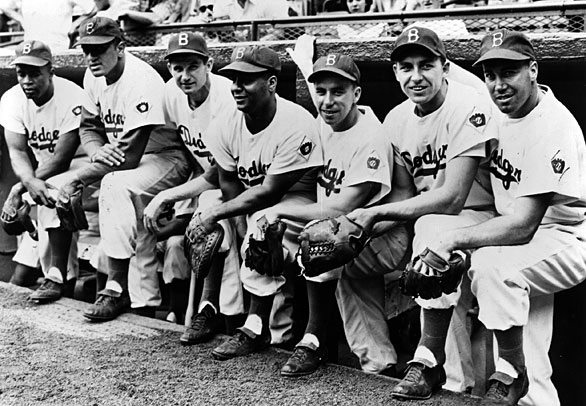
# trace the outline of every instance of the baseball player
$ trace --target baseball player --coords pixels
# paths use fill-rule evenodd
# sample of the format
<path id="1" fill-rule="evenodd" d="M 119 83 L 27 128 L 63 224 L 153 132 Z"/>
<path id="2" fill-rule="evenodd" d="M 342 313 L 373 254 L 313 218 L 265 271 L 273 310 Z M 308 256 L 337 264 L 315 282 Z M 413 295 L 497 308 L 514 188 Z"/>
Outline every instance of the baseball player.
<path id="1" fill-rule="evenodd" d="M 306 223 L 312 220 L 348 213 L 354 209 L 379 203 L 391 190 L 393 150 L 380 122 L 370 108 L 357 105 L 361 95 L 360 70 L 348 55 L 329 54 L 319 58 L 313 66 L 313 72 L 306 78 L 314 85 L 315 103 L 319 113 L 318 124 L 323 149 L 324 165 L 318 174 L 317 191 L 317 202 L 309 205 L 269 209 L 271 216 Z M 355 261 L 341 268 L 307 280 L 309 317 L 304 336 L 281 371 L 281 375 L 291 377 L 313 374 L 325 356 L 324 346 L 328 325 L 335 294 L 343 321 L 347 340 L 353 352 L 357 355 L 363 370 L 372 373 L 392 374 L 397 361 L 397 355 L 391 342 L 384 312 L 384 273 L 394 271 L 410 246 L 410 237 L 405 225 L 401 225 L 372 240 Z"/>
<path id="2" fill-rule="evenodd" d="M 475 65 L 482 65 L 486 85 L 493 101 L 502 114 L 497 117 L 499 129 L 499 144 L 490 157 L 491 180 L 498 216 L 465 228 L 452 228 L 441 215 L 424 219 L 426 225 L 437 232 L 430 241 L 430 247 L 445 258 L 456 249 L 473 249 L 469 274 L 479 306 L 479 318 L 487 328 L 494 331 L 498 346 L 498 357 L 495 374 L 489 379 L 489 388 L 480 405 L 516 405 L 530 388 L 530 395 L 519 404 L 542 405 L 560 405 L 556 392 L 551 382 L 551 367 L 548 357 L 552 328 L 552 312 L 548 309 L 535 309 L 546 314 L 538 332 L 533 332 L 533 341 L 528 348 L 524 339 L 524 328 L 530 317 L 530 299 L 551 294 L 575 286 L 586 278 L 585 210 L 586 204 L 586 149 L 582 131 L 573 116 L 555 97 L 551 89 L 537 83 L 538 67 L 532 45 L 527 37 L 521 33 L 499 30 L 484 37 L 481 43 L 480 56 Z M 542 342 L 534 341 L 537 334 Z M 429 377 L 423 374 L 422 381 Z"/>
<path id="3" fill-rule="evenodd" d="M 434 31 L 421 27 L 415 26 L 407 29 L 398 37 L 391 57 L 396 78 L 408 99 L 393 109 L 387 116 L 383 124 L 393 143 L 395 154 L 392 197 L 395 192 L 402 197 L 384 204 L 354 211 L 347 216 L 376 234 L 398 221 L 415 221 L 425 214 L 436 213 L 454 214 L 452 222 L 456 225 L 464 221 L 478 221 L 492 215 L 492 196 L 489 189 L 487 170 L 479 170 L 481 162 L 486 159 L 488 142 L 496 138 L 495 125 L 491 117 L 487 98 L 474 89 L 446 78 L 450 68 L 443 45 Z M 421 373 L 434 375 L 432 385 L 424 390 L 418 386 L 414 397 L 430 397 L 432 389 L 437 389 L 446 382 L 443 366 L 445 358 L 444 344 L 453 310 L 460 297 L 460 288 L 457 292 L 429 301 L 417 300 L 422 308 L 422 319 L 438 325 L 435 336 L 423 329 L 420 345 L 415 354 L 415 361 L 408 365 L 406 379 Z M 428 231 L 420 227 L 416 221 L 413 253 L 417 256 L 425 247 L 421 240 Z M 432 355 L 438 363 L 420 363 L 421 352 Z M 396 389 L 393 394 L 401 395 Z"/>
<path id="4" fill-rule="evenodd" d="M 168 62 L 168 69 L 173 77 L 165 86 L 164 106 L 168 121 L 176 127 L 185 147 L 191 152 L 197 173 L 206 172 L 201 176 L 195 177 L 183 184 L 158 193 L 145 209 L 143 219 L 145 228 L 153 233 L 158 231 L 158 220 L 166 207 L 175 203 L 175 217 L 193 214 L 193 205 L 201 210 L 221 203 L 221 192 L 218 187 L 217 172 L 213 166 L 213 158 L 207 146 L 208 129 L 215 120 L 222 119 L 225 114 L 237 111 L 231 92 L 231 83 L 228 79 L 211 73 L 213 61 L 209 54 L 206 42 L 200 34 L 181 33 L 171 37 L 165 58 Z M 220 252 L 222 259 L 214 262 L 216 269 L 211 270 L 200 289 L 203 293 L 200 303 L 195 305 L 195 309 L 189 308 L 190 318 L 189 327 L 179 340 L 185 344 L 195 344 L 211 338 L 216 331 L 218 312 L 231 316 L 244 313 L 243 297 L 239 274 L 240 265 L 234 231 L 227 220 L 221 220 L 226 235 Z M 184 254 L 183 241 L 185 226 L 179 235 L 171 236 L 167 241 L 163 271 L 163 279 L 173 287 L 180 285 L 189 285 L 189 266 Z M 198 297 L 193 286 L 191 294 L 192 298 Z M 188 303 L 193 308 L 194 303 Z"/>
<path id="5" fill-rule="evenodd" d="M 308 112 L 301 107 L 276 95 L 277 76 L 282 68 L 278 55 L 269 48 L 262 46 L 243 46 L 234 48 L 230 64 L 219 71 L 232 78 L 232 93 L 238 109 L 234 114 L 224 116 L 213 131 L 214 137 L 210 139 L 209 147 L 218 165 L 219 176 L 224 202 L 201 212 L 201 219 L 205 228 L 211 229 L 211 225 L 219 220 L 231 218 L 237 223 L 237 230 L 241 236 L 255 233 L 260 210 L 276 204 L 282 205 L 307 204 L 315 201 L 315 175 L 318 167 L 322 165 L 321 146 L 313 118 Z M 213 350 L 212 355 L 221 360 L 246 355 L 264 348 L 270 344 L 269 317 L 275 295 L 285 284 L 286 278 L 282 275 L 274 277 L 260 274 L 242 265 L 241 278 L 245 289 L 250 293 L 250 304 L 246 321 L 231 338 Z M 289 221 L 283 244 L 289 249 L 285 261 L 292 264 L 297 235 L 303 225 Z M 240 252 L 245 255 L 247 245 L 246 240 Z M 246 214 L 248 222 L 242 218 Z"/>
<path id="6" fill-rule="evenodd" d="M 132 293 L 132 308 L 154 307 L 160 304 L 158 289 L 156 250 L 156 236 L 143 228 L 142 211 L 156 193 L 185 181 L 189 173 L 189 167 L 182 144 L 172 125 L 166 125 L 163 108 L 164 81 L 152 67 L 125 51 L 124 37 L 117 23 L 109 18 L 95 17 L 81 24 L 78 43 L 82 48 L 88 68 L 84 76 L 85 102 L 83 106 L 80 136 L 91 163 L 77 170 L 60 192 L 60 198 L 66 197 L 80 187 L 101 180 L 99 204 L 101 239 L 99 249 L 104 254 L 108 279 L 105 289 L 99 291 L 95 304 L 83 312 L 86 318 L 96 321 L 112 320 L 129 307 Z M 137 285 L 128 286 L 128 272 L 129 260 L 135 254 L 140 277 Z M 147 294 L 154 291 L 157 295 L 144 298 Z"/>
<path id="7" fill-rule="evenodd" d="M 63 295 L 64 284 L 68 279 L 72 280 L 77 277 L 77 236 L 62 228 L 55 210 L 56 187 L 60 186 L 70 165 L 72 169 L 81 166 L 81 159 L 72 161 L 78 147 L 81 106 L 83 90 L 72 82 L 54 75 L 52 54 L 48 46 L 39 40 L 30 40 L 22 43 L 17 47 L 14 62 L 18 83 L 4 94 L 0 102 L 0 123 L 4 128 L 12 166 L 20 181 L 13 186 L 7 199 L 16 207 L 20 207 L 25 191 L 38 205 L 38 227 L 40 263 L 45 277 L 44 283 L 30 296 L 32 300 L 43 303 L 59 299 Z M 39 166 L 35 169 L 28 154 L 30 149 Z M 23 256 L 18 251 L 16 256 Z"/>

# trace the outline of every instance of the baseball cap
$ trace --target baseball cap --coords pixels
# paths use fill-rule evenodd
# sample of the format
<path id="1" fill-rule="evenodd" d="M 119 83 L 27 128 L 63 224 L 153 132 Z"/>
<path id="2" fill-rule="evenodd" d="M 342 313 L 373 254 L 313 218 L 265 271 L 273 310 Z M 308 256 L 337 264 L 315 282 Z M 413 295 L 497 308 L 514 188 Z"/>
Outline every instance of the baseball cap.
<path id="1" fill-rule="evenodd" d="M 171 37 L 169 41 L 167 53 L 164 58 L 167 59 L 172 55 L 181 54 L 196 54 L 207 58 L 209 54 L 206 41 L 200 34 L 192 33 L 180 33 Z"/>
<path id="2" fill-rule="evenodd" d="M 281 63 L 278 54 L 270 48 L 263 46 L 243 46 L 234 48 L 231 58 L 231 63 L 218 71 L 226 73 L 233 72 L 256 73 L 263 72 L 271 70 L 277 73 L 281 72 Z"/>
<path id="3" fill-rule="evenodd" d="M 424 27 L 412 26 L 407 28 L 400 34 L 395 43 L 395 47 L 391 53 L 391 60 L 395 61 L 399 59 L 400 55 L 406 48 L 414 46 L 419 46 L 428 50 L 433 54 L 440 57 L 446 58 L 446 54 L 444 46 L 442 42 L 434 31 Z"/>
<path id="4" fill-rule="evenodd" d="M 360 83 L 360 71 L 351 57 L 346 55 L 336 54 L 330 54 L 321 57 L 313 64 L 313 72 L 309 75 L 308 80 L 310 82 L 314 82 L 317 75 L 323 72 L 330 72 L 338 75 L 357 83 Z"/>
<path id="5" fill-rule="evenodd" d="M 473 65 L 474 66 L 484 61 L 492 59 L 501 59 L 521 61 L 526 60 L 536 60 L 533 47 L 528 37 L 524 34 L 520 32 L 516 32 L 503 29 L 489 34 L 484 37 L 481 42 L 480 57 Z"/>
<path id="6" fill-rule="evenodd" d="M 15 54 L 16 56 L 14 60 L 11 64 L 13 65 L 20 64 L 36 66 L 44 66 L 48 63 L 52 63 L 53 59 L 52 54 L 49 47 L 41 41 L 35 40 L 21 42 L 15 50 Z"/>
<path id="7" fill-rule="evenodd" d="M 94 45 L 105 44 L 115 39 L 124 39 L 123 34 L 117 22 L 109 18 L 103 17 L 93 17 L 83 22 L 79 30 L 79 38 L 75 45 Z"/>

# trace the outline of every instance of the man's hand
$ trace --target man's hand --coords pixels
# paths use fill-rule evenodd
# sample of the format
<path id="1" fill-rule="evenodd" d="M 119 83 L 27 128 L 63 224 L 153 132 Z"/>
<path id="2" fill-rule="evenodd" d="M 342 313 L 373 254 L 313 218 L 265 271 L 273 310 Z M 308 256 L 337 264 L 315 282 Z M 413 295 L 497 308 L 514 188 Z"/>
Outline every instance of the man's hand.
<path id="1" fill-rule="evenodd" d="M 69 200 L 70 199 L 68 198 L 84 186 L 81 183 L 78 179 L 73 179 L 68 182 L 63 184 L 60 190 L 59 189 L 59 194 L 58 199 L 65 201 Z"/>
<path id="2" fill-rule="evenodd" d="M 13 188 L 9 194 L 6 200 L 6 203 L 10 204 L 12 207 L 17 208 L 21 207 L 23 203 L 22 194 L 21 192 L 13 190 L 15 189 Z"/>
<path id="3" fill-rule="evenodd" d="M 42 180 L 37 178 L 32 178 L 23 182 L 28 192 L 31 197 L 37 204 L 45 206 L 49 208 L 54 208 L 56 202 L 55 197 L 51 196 L 50 189 L 56 189 L 56 188 Z"/>
<path id="4" fill-rule="evenodd" d="M 119 148 L 112 144 L 108 143 L 99 148 L 91 157 L 91 163 L 97 162 L 113 167 L 122 165 L 125 161 L 125 155 L 123 151 Z"/>
<path id="5" fill-rule="evenodd" d="M 143 223 L 146 230 L 152 233 L 156 233 L 160 230 L 157 221 L 162 213 L 166 210 L 168 203 L 165 199 L 164 193 L 159 193 L 154 197 L 146 207 L 143 212 Z"/>
<path id="6" fill-rule="evenodd" d="M 214 226 L 217 222 L 217 220 L 214 213 L 213 214 L 213 209 L 209 209 L 204 211 L 199 214 L 201 225 L 205 230 L 209 232 L 209 231 L 214 229 Z"/>
<path id="7" fill-rule="evenodd" d="M 349 219 L 360 225 L 366 232 L 366 233 L 370 235 L 376 222 L 375 213 L 370 209 L 366 209 L 360 208 L 353 211 L 346 215 Z"/>

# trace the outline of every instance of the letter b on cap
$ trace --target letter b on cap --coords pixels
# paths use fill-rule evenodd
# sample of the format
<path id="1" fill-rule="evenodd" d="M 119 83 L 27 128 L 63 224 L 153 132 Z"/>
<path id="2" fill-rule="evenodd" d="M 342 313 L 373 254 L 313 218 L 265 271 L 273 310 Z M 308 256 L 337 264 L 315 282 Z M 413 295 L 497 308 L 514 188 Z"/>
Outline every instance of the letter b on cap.
<path id="1" fill-rule="evenodd" d="M 237 48 L 235 56 L 235 59 L 242 59 L 244 55 L 245 51 L 245 48 L 243 47 L 239 47 L 241 48 Z"/>
<path id="2" fill-rule="evenodd" d="M 327 54 L 326 60 L 325 62 L 326 66 L 330 66 L 335 65 L 336 61 L 336 55 L 332 54 L 328 55 Z"/>
<path id="3" fill-rule="evenodd" d="M 188 37 L 187 33 L 180 33 L 178 37 L 178 45 L 180 46 L 184 46 L 188 45 Z"/>
<path id="4" fill-rule="evenodd" d="M 408 31 L 408 42 L 415 42 L 419 40 L 419 33 L 417 29 L 415 28 L 413 28 Z"/>
<path id="5" fill-rule="evenodd" d="M 492 35 L 493 41 L 492 46 L 494 47 L 498 47 L 502 45 L 503 41 L 503 32 L 497 32 Z"/>

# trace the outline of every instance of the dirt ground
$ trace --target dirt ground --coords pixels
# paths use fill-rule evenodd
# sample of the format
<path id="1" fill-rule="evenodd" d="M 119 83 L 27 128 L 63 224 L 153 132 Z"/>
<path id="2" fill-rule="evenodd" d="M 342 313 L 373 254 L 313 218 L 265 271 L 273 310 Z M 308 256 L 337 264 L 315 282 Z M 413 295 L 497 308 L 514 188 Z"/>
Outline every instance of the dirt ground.
<path id="1" fill-rule="evenodd" d="M 213 359 L 209 353 L 223 338 L 219 338 L 205 345 L 186 347 L 179 345 L 178 340 L 181 328 L 173 324 L 126 314 L 111 322 L 98 324 L 86 322 L 81 313 L 88 304 L 64 298 L 53 304 L 40 306 L 28 301 L 29 290 L 0 282 L 0 406 L 23 405 L 122 405 L 392 405 L 476 405 L 478 400 L 444 391 L 432 400 L 419 402 L 399 402 L 390 399 L 389 392 L 396 381 L 389 378 L 368 375 L 360 371 L 335 365 L 327 365 L 309 377 L 290 379 L 280 377 L 278 371 L 289 355 L 285 350 L 271 349 L 248 357 L 221 362 Z"/>

